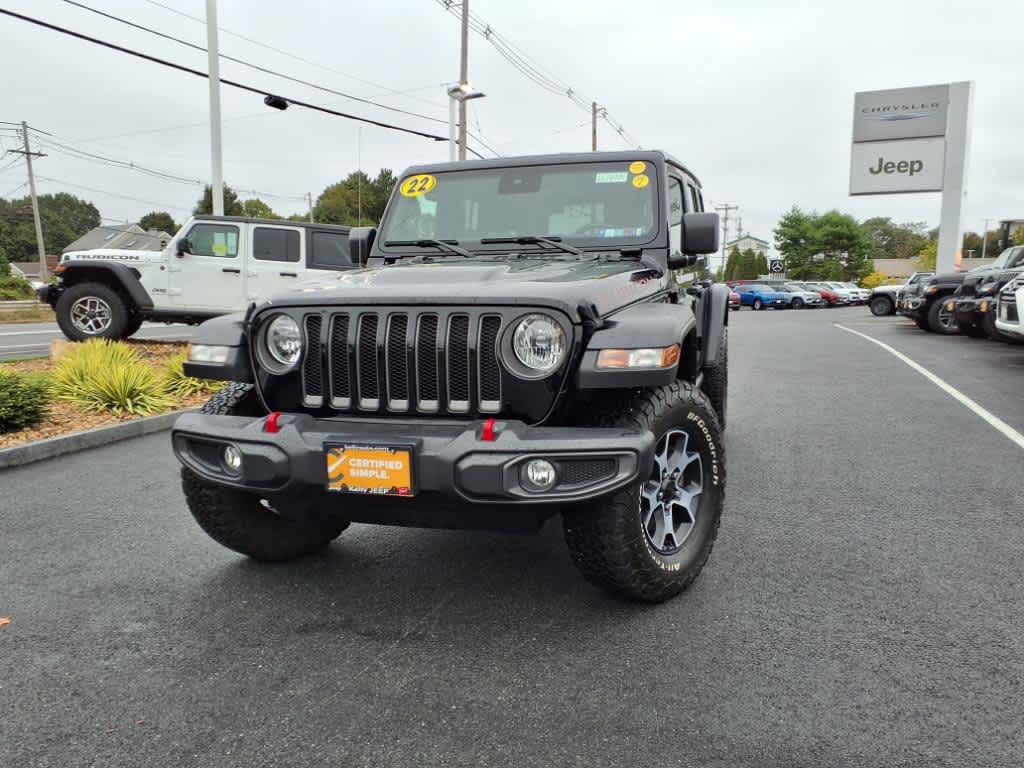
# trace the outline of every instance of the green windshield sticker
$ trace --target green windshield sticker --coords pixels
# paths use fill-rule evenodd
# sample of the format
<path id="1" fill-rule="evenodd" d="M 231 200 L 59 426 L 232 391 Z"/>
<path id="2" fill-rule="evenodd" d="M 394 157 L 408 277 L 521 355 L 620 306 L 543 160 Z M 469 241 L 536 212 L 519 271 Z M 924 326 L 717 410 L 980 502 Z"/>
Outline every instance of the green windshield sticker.
<path id="1" fill-rule="evenodd" d="M 628 179 L 628 172 L 598 172 L 595 179 L 595 183 L 599 184 L 610 183 L 625 183 Z"/>

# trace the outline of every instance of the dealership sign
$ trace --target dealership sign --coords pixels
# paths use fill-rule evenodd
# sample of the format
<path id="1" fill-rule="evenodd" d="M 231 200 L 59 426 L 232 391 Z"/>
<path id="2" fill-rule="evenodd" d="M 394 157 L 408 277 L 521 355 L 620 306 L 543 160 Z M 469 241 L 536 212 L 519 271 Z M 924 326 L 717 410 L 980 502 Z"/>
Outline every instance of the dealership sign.
<path id="1" fill-rule="evenodd" d="M 876 142 L 854 144 L 851 155 L 850 194 L 855 195 L 907 192 L 933 192 L 942 190 L 945 155 L 945 141 L 941 137 L 909 140 Z"/>
<path id="2" fill-rule="evenodd" d="M 969 120 L 973 89 L 972 82 L 958 82 L 948 84 L 855 93 L 853 119 L 850 176 L 850 195 L 863 195 L 927 192 L 942 192 L 937 267 L 941 271 L 952 270 L 958 262 L 962 239 L 961 216 L 966 193 L 964 183 L 967 167 L 967 149 L 969 145 Z"/>

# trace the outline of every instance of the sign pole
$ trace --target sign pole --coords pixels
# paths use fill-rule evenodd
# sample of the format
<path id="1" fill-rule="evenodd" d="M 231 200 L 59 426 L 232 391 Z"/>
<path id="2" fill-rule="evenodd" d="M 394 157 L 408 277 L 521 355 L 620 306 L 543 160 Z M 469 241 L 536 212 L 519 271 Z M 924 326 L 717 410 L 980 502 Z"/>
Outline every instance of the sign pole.
<path id="1" fill-rule="evenodd" d="M 951 272 L 960 264 L 963 238 L 962 213 L 967 191 L 964 183 L 967 173 L 970 132 L 969 116 L 973 97 L 972 82 L 953 82 L 949 86 L 949 107 L 946 140 L 946 153 L 936 267 L 937 272 Z"/>

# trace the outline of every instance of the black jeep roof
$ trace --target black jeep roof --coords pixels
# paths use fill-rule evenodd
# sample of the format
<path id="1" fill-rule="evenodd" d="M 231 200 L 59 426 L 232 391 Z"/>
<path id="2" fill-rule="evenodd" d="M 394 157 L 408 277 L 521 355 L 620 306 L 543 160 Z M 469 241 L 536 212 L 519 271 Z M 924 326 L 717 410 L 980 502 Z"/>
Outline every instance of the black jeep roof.
<path id="1" fill-rule="evenodd" d="M 670 155 L 660 150 L 626 150 L 620 151 L 569 153 L 504 157 L 416 165 L 408 168 L 403 172 L 402 177 L 419 173 L 494 168 L 500 168 L 569 163 L 604 162 L 629 162 L 635 160 L 644 160 L 652 162 L 666 162 L 682 170 L 700 186 L 700 181 L 687 167 Z"/>
<path id="2" fill-rule="evenodd" d="M 288 226 L 335 231 L 346 234 L 350 231 L 351 227 L 341 225 L 314 223 L 307 221 L 299 221 L 238 216 L 217 216 L 209 214 L 198 214 L 191 217 L 197 221 L 225 221 L 229 222 L 263 224 L 281 226 Z"/>

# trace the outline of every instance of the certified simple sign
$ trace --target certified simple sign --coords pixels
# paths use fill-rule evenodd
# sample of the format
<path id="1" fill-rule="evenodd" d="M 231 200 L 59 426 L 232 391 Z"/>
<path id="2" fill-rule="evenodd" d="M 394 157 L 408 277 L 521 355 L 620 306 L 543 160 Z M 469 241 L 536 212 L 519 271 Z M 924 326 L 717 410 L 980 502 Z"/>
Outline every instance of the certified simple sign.
<path id="1" fill-rule="evenodd" d="M 859 142 L 946 136 L 949 101 L 949 85 L 944 85 L 929 86 L 855 93 L 855 100 L 853 130 L 853 142 Z"/>
<path id="2" fill-rule="evenodd" d="M 853 144 L 851 156 L 850 195 L 910 192 L 933 192 L 942 190 L 945 158 L 945 139 L 938 138 L 859 143 Z"/>

